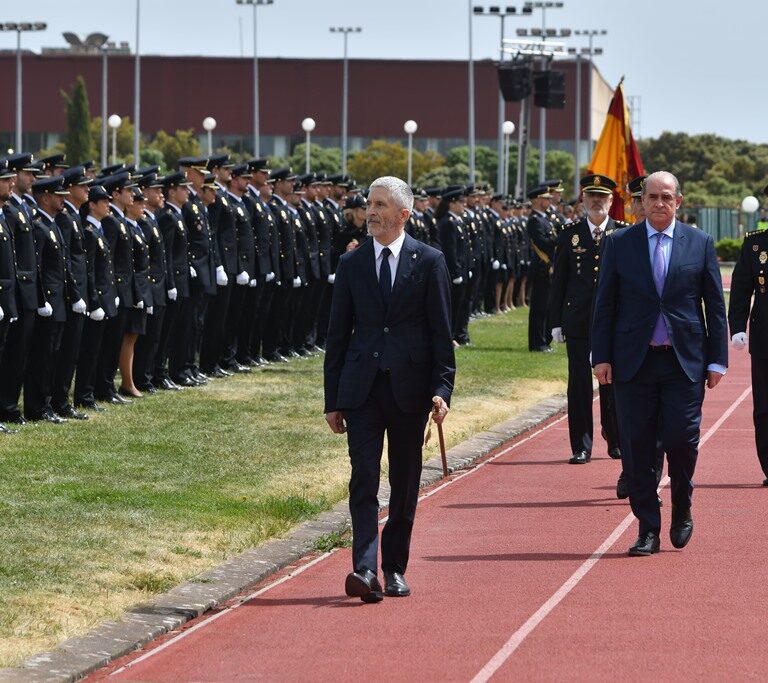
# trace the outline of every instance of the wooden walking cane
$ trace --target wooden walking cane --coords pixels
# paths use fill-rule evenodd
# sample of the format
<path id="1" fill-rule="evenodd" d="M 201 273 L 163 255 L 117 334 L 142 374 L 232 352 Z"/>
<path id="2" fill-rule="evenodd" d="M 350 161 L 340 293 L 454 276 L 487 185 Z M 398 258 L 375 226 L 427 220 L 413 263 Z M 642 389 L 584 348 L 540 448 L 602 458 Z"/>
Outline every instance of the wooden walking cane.
<path id="1" fill-rule="evenodd" d="M 435 423 L 437 426 L 438 436 L 443 472 L 444 477 L 447 477 L 449 473 L 448 469 L 442 424 Z M 433 409 L 432 414 L 430 417 L 430 424 L 425 439 L 425 446 L 428 442 L 431 435 L 431 425 L 434 420 L 433 418 L 437 404 L 436 399 L 439 397 L 433 397 Z"/>

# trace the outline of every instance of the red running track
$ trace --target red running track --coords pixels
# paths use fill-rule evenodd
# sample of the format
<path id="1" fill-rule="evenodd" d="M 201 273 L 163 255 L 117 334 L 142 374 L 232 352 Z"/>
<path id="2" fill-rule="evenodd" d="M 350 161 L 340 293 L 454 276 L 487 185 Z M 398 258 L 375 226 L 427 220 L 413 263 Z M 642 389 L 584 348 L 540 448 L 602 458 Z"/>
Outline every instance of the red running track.
<path id="1" fill-rule="evenodd" d="M 601 442 L 590 465 L 568 466 L 567 424 L 562 418 L 506 445 L 495 457 L 433 492 L 420 503 L 408 575 L 413 596 L 369 606 L 343 595 L 343 580 L 351 565 L 348 548 L 303 564 L 295 575 L 212 617 L 203 618 L 149 650 L 131 656 L 89 679 L 116 681 L 338 681 L 633 680 L 740 680 L 766 677 L 765 583 L 768 537 L 763 508 L 768 495 L 754 450 L 748 355 L 733 353 L 731 370 L 715 390 L 707 392 L 693 512 L 696 530 L 687 549 L 674 551 L 664 530 L 661 553 L 650 557 L 626 557 L 638 529 L 626 503 L 613 496 L 620 463 L 607 458 Z M 664 526 L 668 526 L 670 506 L 668 490 L 662 490 Z"/>

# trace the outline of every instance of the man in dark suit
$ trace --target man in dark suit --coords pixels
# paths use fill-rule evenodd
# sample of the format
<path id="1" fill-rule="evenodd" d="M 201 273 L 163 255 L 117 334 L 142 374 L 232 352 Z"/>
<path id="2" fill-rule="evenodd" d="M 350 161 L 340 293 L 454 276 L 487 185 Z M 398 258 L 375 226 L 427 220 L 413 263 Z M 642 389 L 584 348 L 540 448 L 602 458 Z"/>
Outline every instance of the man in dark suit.
<path id="1" fill-rule="evenodd" d="M 693 532 L 691 501 L 705 386 L 713 389 L 727 369 L 727 328 L 721 279 L 712 237 L 674 219 L 683 198 L 678 180 L 671 174 L 663 171 L 651 174 L 644 183 L 642 198 L 647 220 L 606 237 L 594 308 L 592 346 L 594 373 L 600 384 L 613 383 L 620 434 L 623 467 L 628 483 L 631 508 L 639 521 L 639 538 L 629 550 L 629 555 L 649 555 L 659 551 L 661 518 L 656 489 L 656 437 L 659 432 L 668 460 L 672 500 L 670 539 L 675 548 L 685 547 Z"/>
<path id="2" fill-rule="evenodd" d="M 559 235 L 550 295 L 549 313 L 553 339 L 558 342 L 566 342 L 568 358 L 568 420 L 571 451 L 570 464 L 585 464 L 591 460 L 593 441 L 592 397 L 593 390 L 591 369 L 589 360 L 592 304 L 600 265 L 600 246 L 604 236 L 627 224 L 618 224 L 608 216 L 616 183 L 610 178 L 598 174 L 582 177 L 580 184 L 587 216 L 576 223 L 565 226 Z M 601 424 L 604 437 L 608 442 L 608 454 L 614 458 L 620 458 L 618 435 L 610 385 L 600 385 Z"/>
<path id="3" fill-rule="evenodd" d="M 385 594 L 394 597 L 410 595 L 405 575 L 421 474 L 423 433 L 431 407 L 439 424 L 445 417 L 453 388 L 455 369 L 450 320 L 450 281 L 443 254 L 405 234 L 404 228 L 412 207 L 413 195 L 406 183 L 394 177 L 382 177 L 371 183 L 366 214 L 369 234 L 374 238 L 341 256 L 336 272 L 324 367 L 326 419 L 334 433 L 347 433 L 352 472 L 349 488 L 353 535 L 353 572 L 348 575 L 345 587 L 347 595 L 360 597 L 365 602 L 378 602 Z M 388 438 L 389 479 L 391 487 L 388 519 L 382 534 L 382 566 L 385 582 L 384 592 L 377 578 L 378 522 L 378 492 L 384 432 Z"/>

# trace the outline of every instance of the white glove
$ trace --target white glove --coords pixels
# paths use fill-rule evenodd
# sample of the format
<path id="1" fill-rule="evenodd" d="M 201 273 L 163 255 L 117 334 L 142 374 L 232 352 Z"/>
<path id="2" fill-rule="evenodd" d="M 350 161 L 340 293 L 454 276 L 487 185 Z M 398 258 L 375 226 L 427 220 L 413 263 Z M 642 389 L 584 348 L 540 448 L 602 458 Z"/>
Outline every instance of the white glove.
<path id="1" fill-rule="evenodd" d="M 452 280 L 452 282 L 456 285 L 461 285 L 463 282 L 463 278 L 464 277 L 460 276 Z"/>
<path id="2" fill-rule="evenodd" d="M 295 277 L 293 280 L 293 288 L 297 288 L 301 286 L 301 278 L 299 277 Z"/>
<path id="3" fill-rule="evenodd" d="M 167 291 L 167 295 L 170 301 L 176 301 L 178 293 L 176 288 L 175 287 Z"/>
<path id="4" fill-rule="evenodd" d="M 237 275 L 236 280 L 237 285 L 248 285 L 250 280 L 248 273 L 245 271 L 243 271 Z"/>
<path id="5" fill-rule="evenodd" d="M 733 334 L 731 342 L 734 349 L 738 351 L 743 350 L 746 346 L 748 342 L 748 335 L 744 332 Z"/>
<path id="6" fill-rule="evenodd" d="M 256 279 L 251 279 L 248 284 L 249 286 L 249 287 L 253 288 L 257 287 L 258 283 L 258 280 Z"/>
<path id="7" fill-rule="evenodd" d="M 81 297 L 79 300 L 72 304 L 72 308 L 73 312 L 80 314 L 85 314 L 87 309 L 86 305 L 83 299 Z"/>
<path id="8" fill-rule="evenodd" d="M 224 266 L 218 266 L 216 269 L 216 281 L 218 286 L 226 286 L 228 283 L 228 278 L 224 270 Z"/>
<path id="9" fill-rule="evenodd" d="M 141 300 L 133 306 L 135 308 L 140 310 L 144 308 L 144 304 L 143 300 Z"/>
<path id="10" fill-rule="evenodd" d="M 501 269 L 503 270 L 507 270 L 507 264 L 501 264 Z"/>
<path id="11" fill-rule="evenodd" d="M 147 314 L 149 315 L 153 315 L 153 308 L 152 306 L 148 306 L 146 309 Z"/>
<path id="12" fill-rule="evenodd" d="M 265 280 L 266 282 L 270 282 L 274 280 L 275 278 L 275 273 L 273 272 L 267 273 Z"/>
<path id="13" fill-rule="evenodd" d="M 12 318 L 10 318 L 9 323 L 14 323 L 19 319 L 16 317 Z"/>
<path id="14" fill-rule="evenodd" d="M 115 306 L 118 307 L 119 307 L 120 303 L 120 299 L 119 297 L 115 297 Z"/>
<path id="15" fill-rule="evenodd" d="M 560 343 L 565 342 L 565 338 L 563 332 L 562 327 L 556 327 L 551 330 L 552 337 L 555 342 Z"/>
<path id="16" fill-rule="evenodd" d="M 472 271 L 469 271 L 468 274 L 469 279 L 472 279 L 473 275 Z"/>
<path id="17" fill-rule="evenodd" d="M 189 269 L 189 273 L 191 278 L 195 278 L 197 277 L 197 273 L 194 267 L 190 265 Z"/>
<path id="18" fill-rule="evenodd" d="M 52 306 L 47 301 L 44 306 L 37 309 L 37 313 L 42 317 L 46 318 L 51 316 L 53 312 Z"/>
<path id="19" fill-rule="evenodd" d="M 327 278 L 327 282 L 330 284 L 334 284 L 335 280 L 335 275 L 334 273 L 330 273 Z"/>
<path id="20" fill-rule="evenodd" d="M 500 262 L 496 259 L 495 258 L 492 262 L 492 269 L 495 270 L 499 270 L 500 266 Z"/>
<path id="21" fill-rule="evenodd" d="M 103 308 L 100 307 L 89 313 L 89 316 L 92 320 L 97 321 L 102 321 L 105 317 L 105 312 Z"/>
<path id="22" fill-rule="evenodd" d="M 0 320 L 1 322 L 4 318 L 4 312 L 1 306 L 0 307 Z"/>

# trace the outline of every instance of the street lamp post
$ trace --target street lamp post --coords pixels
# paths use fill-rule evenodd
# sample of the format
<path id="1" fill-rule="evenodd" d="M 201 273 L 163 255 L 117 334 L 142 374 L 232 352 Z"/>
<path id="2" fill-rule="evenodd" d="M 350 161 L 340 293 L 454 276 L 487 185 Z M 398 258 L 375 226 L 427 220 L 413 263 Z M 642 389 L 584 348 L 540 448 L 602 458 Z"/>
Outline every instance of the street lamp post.
<path id="1" fill-rule="evenodd" d="M 253 5 L 253 136 L 254 140 L 253 144 L 254 154 L 256 158 L 260 157 L 259 89 L 258 70 L 257 33 L 257 7 L 261 5 L 272 5 L 274 0 L 237 0 L 238 5 Z"/>
<path id="2" fill-rule="evenodd" d="M 117 129 L 121 126 L 122 120 L 120 116 L 116 114 L 112 114 L 108 119 L 108 124 L 112 131 L 112 162 L 113 164 L 117 163 L 116 158 L 116 137 Z"/>
<path id="3" fill-rule="evenodd" d="M 362 31 L 362 27 L 353 27 L 346 26 L 342 27 L 330 27 L 331 33 L 342 33 L 343 37 L 343 82 L 342 105 L 342 129 L 341 133 L 342 155 L 342 173 L 346 175 L 347 167 L 348 145 L 347 135 L 348 115 L 348 34 L 353 32 L 358 33 Z"/>
<path id="4" fill-rule="evenodd" d="M 504 58 L 504 50 L 505 28 L 504 21 L 507 16 L 530 16 L 536 3 L 526 2 L 518 14 L 516 7 L 512 6 L 505 7 L 503 12 L 501 7 L 497 6 L 490 6 L 487 10 L 481 6 L 474 6 L 473 11 L 474 15 L 481 16 L 494 16 L 500 19 L 501 38 L 500 43 L 500 63 Z M 504 135 L 502 129 L 505 118 L 505 102 L 502 94 L 499 91 L 498 102 L 498 129 L 497 152 L 498 156 L 497 171 L 497 188 L 499 189 L 503 186 L 504 164 Z"/>
<path id="5" fill-rule="evenodd" d="M 140 0 L 136 0 L 136 41 L 134 65 L 134 139 L 133 144 L 134 158 L 134 162 L 137 168 L 140 166 L 139 148 L 140 136 L 141 87 L 140 56 Z"/>
<path id="6" fill-rule="evenodd" d="M 209 157 L 213 154 L 212 147 L 212 131 L 216 128 L 217 122 L 213 117 L 208 116 L 202 121 L 202 125 L 204 129 L 207 133 L 207 141 L 208 155 Z"/>
<path id="7" fill-rule="evenodd" d="M 606 35 L 607 31 L 603 29 L 591 29 L 589 30 L 578 30 L 574 31 L 575 35 L 580 36 L 587 36 L 589 43 L 588 48 L 581 51 L 587 53 L 589 57 L 588 92 L 588 119 L 587 123 L 588 133 L 588 153 L 591 158 L 592 151 L 592 89 L 593 55 L 597 55 L 602 54 L 602 49 L 593 47 L 593 40 L 595 35 Z"/>
<path id="8" fill-rule="evenodd" d="M 101 49 L 102 55 L 102 82 L 101 105 L 101 167 L 107 166 L 108 142 L 107 128 L 108 86 L 108 49 L 106 45 L 102 45 Z"/>
<path id="9" fill-rule="evenodd" d="M 502 123 L 502 130 L 505 137 L 505 145 L 504 170 L 502 190 L 503 194 L 507 195 L 509 188 L 509 173 L 510 151 L 510 136 L 515 132 L 515 124 L 511 121 L 507 120 Z"/>
<path id="10" fill-rule="evenodd" d="M 473 43 L 472 24 L 472 19 L 473 13 L 472 4 L 472 0 L 468 0 L 469 19 L 468 23 L 469 31 L 468 77 L 468 139 L 469 183 L 474 184 L 475 180 L 475 158 L 476 154 L 475 145 L 475 106 L 474 83 Z"/>
<path id="11" fill-rule="evenodd" d="M 413 120 L 408 119 L 404 124 L 404 131 L 408 136 L 407 170 L 407 182 L 410 186 L 412 182 L 412 168 L 413 136 L 416 132 L 418 128 L 417 123 Z"/>
<path id="12" fill-rule="evenodd" d="M 4 23 L 0 23 L 0 30 L 5 31 L 17 31 L 16 64 L 16 152 L 22 152 L 22 70 L 21 47 L 21 32 L 40 31 L 47 29 L 47 24 L 43 22 L 8 22 Z"/>
<path id="13" fill-rule="evenodd" d="M 305 173 L 309 174 L 311 165 L 310 152 L 310 146 L 311 132 L 316 128 L 316 123 L 314 119 L 310 117 L 308 117 L 302 120 L 301 125 L 306 134 L 306 147 L 305 154 L 306 152 Z"/>

